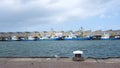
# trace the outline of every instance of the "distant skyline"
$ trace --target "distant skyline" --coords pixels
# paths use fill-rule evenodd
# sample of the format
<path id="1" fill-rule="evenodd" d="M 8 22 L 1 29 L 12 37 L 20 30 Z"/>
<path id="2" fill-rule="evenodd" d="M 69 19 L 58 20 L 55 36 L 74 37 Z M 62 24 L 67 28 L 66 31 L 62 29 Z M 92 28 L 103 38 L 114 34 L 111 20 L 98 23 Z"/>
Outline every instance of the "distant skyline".
<path id="1" fill-rule="evenodd" d="M 75 31 L 80 29 L 82 26 L 84 29 L 85 30 L 94 30 L 92 31 L 99 30 L 110 30 L 108 29 L 119 30 L 120 28 L 120 0 L 0 0 L 0 32 L 14 32 L 33 31 L 50 31 L 52 27 L 55 31 L 66 31 L 71 30 Z"/>

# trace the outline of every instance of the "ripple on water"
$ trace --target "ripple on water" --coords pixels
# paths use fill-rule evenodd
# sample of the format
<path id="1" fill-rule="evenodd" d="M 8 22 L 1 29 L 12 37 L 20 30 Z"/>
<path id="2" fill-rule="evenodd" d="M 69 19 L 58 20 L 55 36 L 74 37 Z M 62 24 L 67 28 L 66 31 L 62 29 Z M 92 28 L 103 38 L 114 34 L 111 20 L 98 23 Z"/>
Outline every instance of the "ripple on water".
<path id="1" fill-rule="evenodd" d="M 71 53 L 75 50 L 82 50 L 84 52 L 83 57 L 87 58 L 88 57 L 99 58 L 116 57 L 120 57 L 120 40 L 113 40 L 115 41 L 107 40 L 106 41 L 100 40 L 102 41 L 98 40 L 93 41 L 95 40 L 90 41 L 92 40 L 88 41 L 16 41 L 4 42 L 0 42 L 0 57 L 37 57 L 35 56 L 40 57 L 45 56 L 50 57 L 56 55 L 66 57 L 71 57 L 75 56 Z"/>

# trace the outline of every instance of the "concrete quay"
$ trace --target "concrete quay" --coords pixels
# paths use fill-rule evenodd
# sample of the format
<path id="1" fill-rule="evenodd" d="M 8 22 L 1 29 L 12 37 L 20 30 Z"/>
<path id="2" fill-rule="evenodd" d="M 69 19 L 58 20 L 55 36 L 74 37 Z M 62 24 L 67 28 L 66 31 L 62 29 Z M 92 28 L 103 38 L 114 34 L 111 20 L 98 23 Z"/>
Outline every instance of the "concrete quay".
<path id="1" fill-rule="evenodd" d="M 72 58 L 0 58 L 0 68 L 120 68 L 120 58 L 116 58 L 102 59 L 94 59 L 90 58 L 86 59 L 83 61 L 72 61 Z"/>

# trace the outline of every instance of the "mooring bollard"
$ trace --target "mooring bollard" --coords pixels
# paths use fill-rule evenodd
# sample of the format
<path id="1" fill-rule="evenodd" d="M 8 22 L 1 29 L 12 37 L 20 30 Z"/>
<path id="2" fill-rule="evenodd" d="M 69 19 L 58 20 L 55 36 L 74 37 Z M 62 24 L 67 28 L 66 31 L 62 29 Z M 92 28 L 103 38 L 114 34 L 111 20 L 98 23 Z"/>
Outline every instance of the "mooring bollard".
<path id="1" fill-rule="evenodd" d="M 84 60 L 82 56 L 83 52 L 84 51 L 76 50 L 78 51 L 73 51 L 73 54 L 76 56 L 73 57 L 73 61 L 83 61 Z"/>

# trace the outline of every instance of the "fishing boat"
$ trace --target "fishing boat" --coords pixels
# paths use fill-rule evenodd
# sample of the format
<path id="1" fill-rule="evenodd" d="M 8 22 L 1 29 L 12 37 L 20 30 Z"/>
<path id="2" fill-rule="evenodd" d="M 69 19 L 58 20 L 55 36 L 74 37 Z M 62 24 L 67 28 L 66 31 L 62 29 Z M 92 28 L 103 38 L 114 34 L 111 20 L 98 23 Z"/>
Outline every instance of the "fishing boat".
<path id="1" fill-rule="evenodd" d="M 64 37 L 64 40 L 75 40 L 75 38 L 71 36 L 68 36 Z"/>
<path id="2" fill-rule="evenodd" d="M 11 39 L 13 41 L 18 41 L 19 40 L 17 36 L 12 36 Z"/>
<path id="3" fill-rule="evenodd" d="M 28 36 L 28 41 L 35 41 L 37 39 L 32 36 Z"/>
<path id="4" fill-rule="evenodd" d="M 41 37 L 37 40 L 61 40 L 62 38 L 63 37 L 54 36 L 50 37 L 44 36 Z"/>
<path id="5" fill-rule="evenodd" d="M 79 40 L 91 40 L 92 38 L 92 36 L 85 35 L 85 31 L 84 33 L 82 26 L 81 29 L 78 31 L 80 32 L 78 36 L 77 34 L 77 37 L 74 39 Z"/>
<path id="6" fill-rule="evenodd" d="M 48 37 L 47 36 L 43 36 L 38 39 L 39 40 L 48 40 Z"/>
<path id="7" fill-rule="evenodd" d="M 110 34 L 108 33 L 104 33 L 104 34 L 101 38 L 100 40 L 118 40 L 119 39 L 118 36 L 110 36 Z"/>
<path id="8" fill-rule="evenodd" d="M 70 35 L 64 37 L 64 40 L 75 40 L 76 36 L 71 32 L 70 31 Z"/>
<path id="9" fill-rule="evenodd" d="M 27 41 L 27 39 L 23 37 L 18 38 L 21 40 L 19 41 Z"/>
<path id="10" fill-rule="evenodd" d="M 62 37 L 54 36 L 52 37 L 50 37 L 49 40 L 62 40 Z"/>
<path id="11" fill-rule="evenodd" d="M 4 38 L 0 40 L 4 41 L 8 41 L 12 40 L 8 37 L 4 37 Z"/>
<path id="12" fill-rule="evenodd" d="M 116 39 L 120 39 L 120 36 L 115 36 Z"/>
<path id="13" fill-rule="evenodd" d="M 92 37 L 91 36 L 87 36 L 85 37 L 80 37 L 74 38 L 77 40 L 92 40 Z"/>

